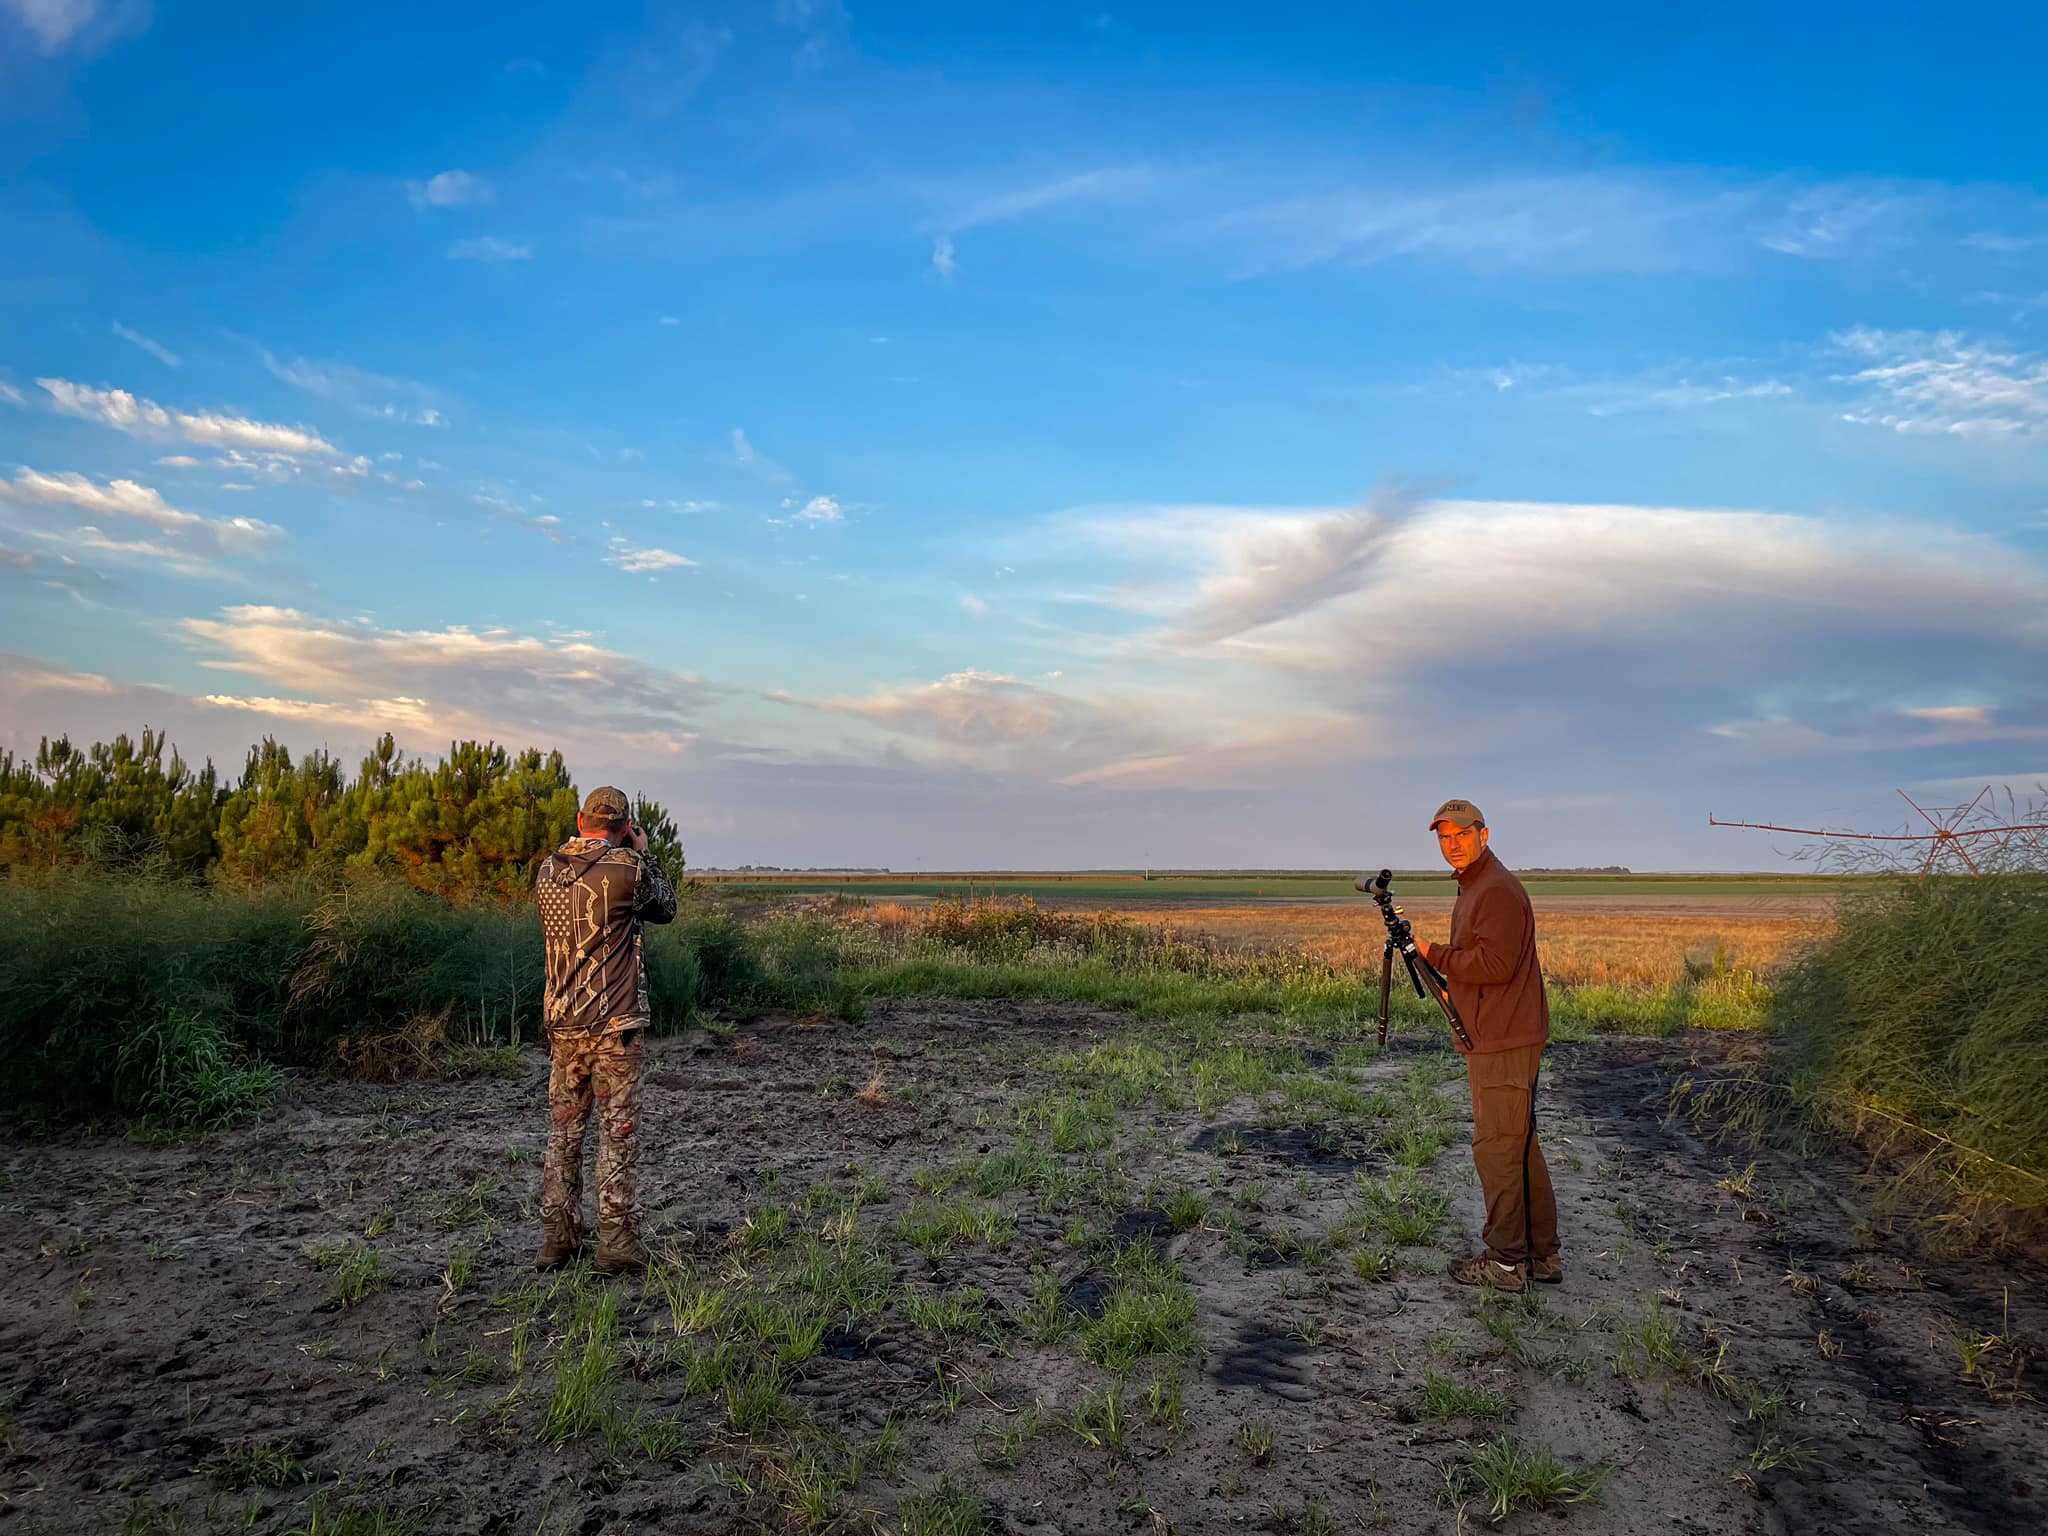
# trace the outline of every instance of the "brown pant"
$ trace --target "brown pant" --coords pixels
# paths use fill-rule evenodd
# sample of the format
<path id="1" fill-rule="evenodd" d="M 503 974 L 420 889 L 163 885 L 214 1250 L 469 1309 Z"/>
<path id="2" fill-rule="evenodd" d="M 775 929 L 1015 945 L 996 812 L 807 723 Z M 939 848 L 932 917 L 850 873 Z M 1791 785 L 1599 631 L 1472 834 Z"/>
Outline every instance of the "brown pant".
<path id="1" fill-rule="evenodd" d="M 1543 1046 L 1538 1045 L 1466 1056 L 1473 1107 L 1473 1153 L 1486 1204 L 1484 1235 L 1488 1257 L 1509 1263 L 1552 1257 L 1559 1252 L 1555 1198 L 1545 1159 L 1535 1136 L 1534 1101 Z"/>

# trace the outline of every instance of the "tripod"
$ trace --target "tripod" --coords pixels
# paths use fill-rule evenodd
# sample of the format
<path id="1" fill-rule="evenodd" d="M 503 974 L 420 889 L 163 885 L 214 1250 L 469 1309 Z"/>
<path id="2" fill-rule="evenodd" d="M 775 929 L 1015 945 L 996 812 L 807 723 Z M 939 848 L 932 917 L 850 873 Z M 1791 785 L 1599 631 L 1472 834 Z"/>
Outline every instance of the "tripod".
<path id="1" fill-rule="evenodd" d="M 1438 1005 L 1461 1045 L 1469 1052 L 1474 1046 L 1448 990 L 1447 980 L 1431 964 L 1414 940 L 1412 929 L 1390 892 L 1391 871 L 1383 869 L 1376 878 L 1360 875 L 1354 882 L 1356 888 L 1369 894 L 1378 905 L 1387 929 L 1381 973 L 1378 1021 L 1378 1045 L 1384 1050 L 1388 1031 L 1394 957 L 1398 950 L 1418 996 L 1432 998 Z"/>

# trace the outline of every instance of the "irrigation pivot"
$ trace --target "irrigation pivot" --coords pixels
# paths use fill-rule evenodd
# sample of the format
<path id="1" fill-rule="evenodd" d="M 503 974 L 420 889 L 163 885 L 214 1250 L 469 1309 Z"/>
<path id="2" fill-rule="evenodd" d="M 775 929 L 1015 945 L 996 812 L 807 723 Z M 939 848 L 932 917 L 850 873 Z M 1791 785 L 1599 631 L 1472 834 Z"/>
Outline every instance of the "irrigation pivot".
<path id="1" fill-rule="evenodd" d="M 1875 833 L 1808 828 L 1746 821 L 1722 821 L 1709 812 L 1709 826 L 1770 831 L 1836 842 L 1878 844 L 1927 844 L 1926 854 L 1919 867 L 1922 879 L 1934 872 L 1945 852 L 1952 852 L 1973 875 L 1982 876 L 1982 848 L 1975 858 L 1970 850 L 1976 839 L 1996 838 L 1993 849 L 2038 854 L 2048 847 L 2048 823 L 2039 822 L 1996 825 L 1973 825 L 1969 822 L 1992 800 L 1993 790 L 1988 784 L 1967 804 L 1951 807 L 1923 807 L 1902 789 L 1896 791 L 1932 830 L 1925 832 Z"/>

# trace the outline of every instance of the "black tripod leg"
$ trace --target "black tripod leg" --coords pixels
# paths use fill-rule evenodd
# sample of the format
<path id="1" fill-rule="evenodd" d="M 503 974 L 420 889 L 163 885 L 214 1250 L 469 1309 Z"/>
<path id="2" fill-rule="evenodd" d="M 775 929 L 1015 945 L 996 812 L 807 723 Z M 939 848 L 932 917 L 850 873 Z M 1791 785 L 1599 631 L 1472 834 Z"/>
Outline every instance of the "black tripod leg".
<path id="1" fill-rule="evenodd" d="M 1386 1046 L 1389 1021 L 1392 967 L 1395 946 L 1390 938 L 1384 947 L 1380 989 L 1378 1024 L 1378 1046 L 1383 1052 Z"/>

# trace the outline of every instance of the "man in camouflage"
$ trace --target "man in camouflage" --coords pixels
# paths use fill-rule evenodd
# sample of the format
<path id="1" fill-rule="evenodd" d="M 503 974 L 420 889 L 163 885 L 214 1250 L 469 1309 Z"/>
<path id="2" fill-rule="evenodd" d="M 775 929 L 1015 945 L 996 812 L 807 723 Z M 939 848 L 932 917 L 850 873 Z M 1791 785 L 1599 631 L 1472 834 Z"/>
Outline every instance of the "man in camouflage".
<path id="1" fill-rule="evenodd" d="M 551 1123 L 543 1164 L 541 1205 L 543 1240 L 535 1262 L 543 1271 L 568 1263 L 581 1249 L 582 1146 L 594 1100 L 598 1118 L 597 1191 L 599 1242 L 593 1266 L 605 1274 L 644 1270 L 647 1256 L 639 1237 L 632 1137 L 639 1119 L 641 1044 L 651 1018 L 642 924 L 670 922 L 678 902 L 673 886 L 647 852 L 648 836 L 631 819 L 629 803 L 621 790 L 606 786 L 591 791 L 578 818 L 578 834 L 541 862 L 534 881 L 545 946 L 544 1017 L 552 1059 L 549 1087 Z"/>

